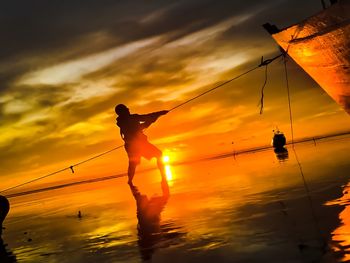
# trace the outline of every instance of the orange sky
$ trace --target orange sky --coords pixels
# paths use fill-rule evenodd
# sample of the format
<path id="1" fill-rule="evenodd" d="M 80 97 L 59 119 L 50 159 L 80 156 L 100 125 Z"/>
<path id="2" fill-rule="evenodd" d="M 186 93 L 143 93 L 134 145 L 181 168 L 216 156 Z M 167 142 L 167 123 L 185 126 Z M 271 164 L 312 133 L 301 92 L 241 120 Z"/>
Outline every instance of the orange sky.
<path id="1" fill-rule="evenodd" d="M 127 2 L 87 1 L 83 5 L 77 0 L 64 6 L 56 1 L 50 6 L 35 6 L 8 4 L 0 12 L 3 19 L 11 28 L 6 28 L 4 39 L 8 40 L 1 44 L 0 81 L 0 107 L 1 189 L 61 168 L 122 144 L 115 122 L 114 106 L 119 103 L 127 104 L 132 113 L 146 113 L 171 108 L 227 79 L 231 78 L 258 64 L 261 56 L 271 57 L 278 53 L 278 48 L 272 38 L 262 29 L 261 24 L 270 22 L 283 27 L 307 17 L 320 9 L 319 3 L 309 3 L 302 9 L 293 1 L 265 1 L 249 0 L 245 4 L 228 1 L 180 1 L 175 4 L 171 1 L 131 4 Z M 282 61 L 277 59 L 268 69 L 268 80 L 265 92 L 265 107 L 263 115 L 259 115 L 260 90 L 264 80 L 264 70 L 260 69 L 162 117 L 146 131 L 150 140 L 176 161 L 270 143 L 272 131 L 277 126 L 290 138 L 288 107 Z M 295 134 L 296 138 L 326 134 L 350 129 L 349 116 L 302 70 L 293 61 L 288 60 Z M 127 170 L 127 161 L 125 151 L 121 150 L 79 169 L 74 176 L 92 177 L 117 173 Z M 60 180 L 70 177 L 68 172 L 51 180 Z"/>

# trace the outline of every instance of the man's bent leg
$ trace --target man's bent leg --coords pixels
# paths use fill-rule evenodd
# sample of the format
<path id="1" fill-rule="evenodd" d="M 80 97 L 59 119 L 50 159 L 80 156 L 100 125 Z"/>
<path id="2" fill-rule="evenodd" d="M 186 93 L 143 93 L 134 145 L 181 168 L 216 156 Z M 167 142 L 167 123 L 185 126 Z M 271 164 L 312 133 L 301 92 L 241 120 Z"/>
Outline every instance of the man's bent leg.
<path id="1" fill-rule="evenodd" d="M 160 149 L 159 149 L 155 146 L 147 141 L 144 141 L 142 147 L 142 156 L 150 160 L 150 159 L 154 157 L 157 158 L 157 165 L 161 175 L 162 179 L 162 181 L 166 180 L 166 176 L 165 169 L 162 159 L 162 153 Z"/>
<path id="2" fill-rule="evenodd" d="M 133 177 L 134 177 L 137 164 L 137 163 L 129 161 L 128 174 L 128 184 L 132 184 Z"/>

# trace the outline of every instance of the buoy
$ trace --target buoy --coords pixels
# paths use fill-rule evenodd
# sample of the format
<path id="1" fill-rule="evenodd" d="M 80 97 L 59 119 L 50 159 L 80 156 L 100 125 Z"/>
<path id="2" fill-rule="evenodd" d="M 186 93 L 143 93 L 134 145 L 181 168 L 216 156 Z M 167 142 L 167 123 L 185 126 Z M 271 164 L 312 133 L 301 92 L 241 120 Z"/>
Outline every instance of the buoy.
<path id="1" fill-rule="evenodd" d="M 277 129 L 276 131 L 274 130 L 273 129 L 274 134 L 272 140 L 272 146 L 275 148 L 280 149 L 284 147 L 286 143 L 286 139 L 284 134 Z"/>

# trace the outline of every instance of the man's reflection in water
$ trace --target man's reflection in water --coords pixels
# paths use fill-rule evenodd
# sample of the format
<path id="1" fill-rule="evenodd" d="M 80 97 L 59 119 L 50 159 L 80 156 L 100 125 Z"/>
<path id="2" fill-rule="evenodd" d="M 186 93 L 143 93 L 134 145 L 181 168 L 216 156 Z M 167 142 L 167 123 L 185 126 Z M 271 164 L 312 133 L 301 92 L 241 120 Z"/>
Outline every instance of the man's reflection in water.
<path id="1" fill-rule="evenodd" d="M 184 234 L 176 232 L 176 228 L 172 227 L 172 224 L 161 224 L 161 213 L 167 204 L 169 197 L 169 188 L 167 183 L 164 179 L 161 183 L 162 195 L 150 198 L 143 194 L 141 194 L 137 187 L 131 184 L 130 188 L 135 199 L 136 200 L 138 225 L 137 227 L 138 233 L 138 243 L 140 250 L 142 260 L 145 261 L 151 260 L 153 254 L 157 248 L 171 245 L 167 241 L 180 237 Z"/>
<path id="2" fill-rule="evenodd" d="M 274 151 L 279 162 L 284 162 L 288 160 L 289 158 L 289 154 L 287 149 L 283 147 L 279 147 L 281 148 L 275 148 Z"/>

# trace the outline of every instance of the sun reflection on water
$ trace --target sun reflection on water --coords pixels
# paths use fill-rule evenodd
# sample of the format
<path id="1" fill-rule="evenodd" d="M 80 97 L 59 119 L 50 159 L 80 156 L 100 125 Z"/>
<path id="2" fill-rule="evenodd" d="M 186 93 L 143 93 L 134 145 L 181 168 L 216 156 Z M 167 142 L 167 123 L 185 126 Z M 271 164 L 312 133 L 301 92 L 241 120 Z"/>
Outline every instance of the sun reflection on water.
<path id="1" fill-rule="evenodd" d="M 172 183 L 173 178 L 170 165 L 166 165 L 165 168 L 166 176 L 166 180 L 167 178 L 168 183 Z"/>
<path id="2" fill-rule="evenodd" d="M 173 184 L 173 179 L 174 179 L 170 164 L 169 165 L 171 158 L 170 160 L 170 156 L 171 155 L 168 154 L 164 155 L 162 159 L 164 164 L 165 173 L 166 177 L 167 180 L 169 185 L 172 186 Z"/>

